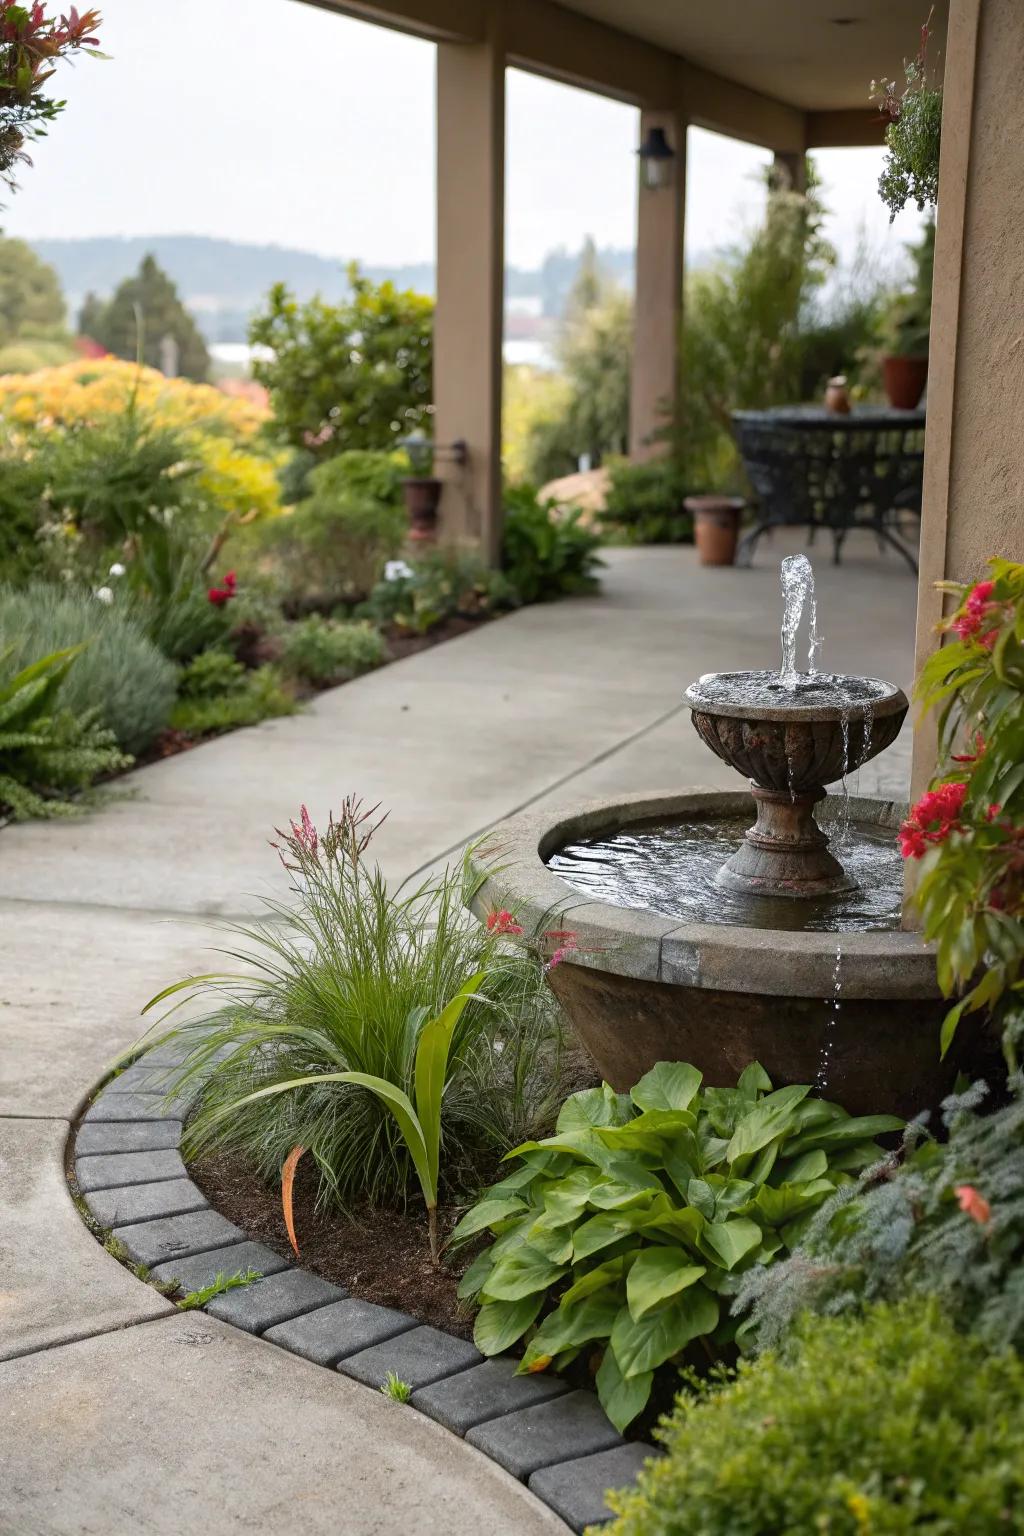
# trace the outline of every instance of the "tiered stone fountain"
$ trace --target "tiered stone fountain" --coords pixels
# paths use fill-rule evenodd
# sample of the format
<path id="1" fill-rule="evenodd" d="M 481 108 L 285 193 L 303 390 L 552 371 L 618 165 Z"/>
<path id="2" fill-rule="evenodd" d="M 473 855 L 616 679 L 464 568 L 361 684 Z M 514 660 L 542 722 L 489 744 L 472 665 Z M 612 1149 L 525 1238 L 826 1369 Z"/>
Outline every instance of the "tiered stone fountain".
<path id="1" fill-rule="evenodd" d="M 854 1113 L 891 1112 L 908 1116 L 936 1104 L 949 1088 L 965 1053 L 978 1047 L 969 1030 L 958 1032 L 960 1057 L 938 1061 L 938 1027 L 946 1006 L 939 996 L 933 955 L 918 934 L 901 928 L 902 872 L 894 838 L 905 806 L 845 795 L 846 775 L 894 742 L 909 708 L 904 694 L 888 681 L 820 673 L 811 566 L 801 555 L 783 563 L 785 607 L 782 671 L 711 674 L 685 692 L 695 728 L 710 749 L 750 779 L 749 792 L 641 793 L 624 799 L 524 815 L 504 824 L 474 856 L 485 881 L 473 903 L 480 914 L 497 904 L 512 909 L 527 932 L 573 929 L 579 948 L 550 974 L 550 982 L 606 1080 L 625 1090 L 658 1060 L 679 1059 L 698 1064 L 710 1084 L 729 1085 L 749 1061 L 759 1059 L 776 1083 L 815 1082 Z M 793 654 L 802 611 L 811 607 L 809 668 L 797 672 Z M 840 780 L 845 794 L 827 799 L 824 785 Z"/>

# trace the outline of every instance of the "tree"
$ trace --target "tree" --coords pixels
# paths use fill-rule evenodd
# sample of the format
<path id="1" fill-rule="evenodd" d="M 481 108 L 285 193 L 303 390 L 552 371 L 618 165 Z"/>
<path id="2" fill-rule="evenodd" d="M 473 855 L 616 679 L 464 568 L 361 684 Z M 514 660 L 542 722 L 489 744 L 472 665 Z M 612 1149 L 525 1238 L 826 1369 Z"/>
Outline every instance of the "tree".
<path id="1" fill-rule="evenodd" d="M 6 346 L 15 341 L 27 339 L 55 339 L 63 333 L 65 319 L 65 303 L 56 271 L 37 256 L 30 246 L 21 240 L 0 238 L 0 346 Z"/>
<path id="2" fill-rule="evenodd" d="M 177 352 L 177 374 L 201 382 L 208 376 L 209 358 L 201 333 L 179 297 L 175 285 L 150 254 L 143 259 L 136 276 L 123 280 L 107 305 L 88 304 L 89 334 L 115 356 L 134 361 L 141 351 L 143 362 L 159 369 L 164 359 L 166 338 L 172 338 Z"/>
<path id="3" fill-rule="evenodd" d="M 400 291 L 390 282 L 375 284 L 352 265 L 348 270 L 351 295 L 336 305 L 317 297 L 301 305 L 283 283 L 270 291 L 265 309 L 251 322 L 249 336 L 252 345 L 269 348 L 274 356 L 253 364 L 254 377 L 269 389 L 276 421 L 286 441 L 321 460 L 351 449 L 381 450 L 393 447 L 397 440 L 418 428 L 429 429 L 432 410 L 432 352 L 433 300 L 410 290 Z"/>
<path id="4" fill-rule="evenodd" d="M 66 103 L 42 95 L 42 87 L 53 74 L 57 62 L 83 50 L 99 47 L 95 32 L 100 20 L 97 9 L 80 14 L 72 5 L 67 16 L 47 16 L 40 0 L 29 7 L 14 0 L 1 0 L 0 15 L 0 178 L 13 190 L 15 186 L 14 169 L 19 162 L 32 163 L 24 145 L 46 134 L 46 127 L 63 109 Z"/>
<path id="5" fill-rule="evenodd" d="M 552 392 L 544 392 L 544 403 L 530 427 L 526 456 L 530 478 L 542 482 L 573 470 L 584 455 L 596 466 L 608 455 L 624 452 L 628 440 L 630 375 L 633 328 L 633 307 L 630 295 L 609 278 L 600 265 L 593 239 L 586 237 L 573 284 L 566 302 L 562 330 L 555 354 L 566 389 L 557 412 L 551 413 Z"/>
<path id="6" fill-rule="evenodd" d="M 91 291 L 86 294 L 78 315 L 78 335 L 96 340 L 97 332 L 102 326 L 106 307 L 105 302 Z"/>

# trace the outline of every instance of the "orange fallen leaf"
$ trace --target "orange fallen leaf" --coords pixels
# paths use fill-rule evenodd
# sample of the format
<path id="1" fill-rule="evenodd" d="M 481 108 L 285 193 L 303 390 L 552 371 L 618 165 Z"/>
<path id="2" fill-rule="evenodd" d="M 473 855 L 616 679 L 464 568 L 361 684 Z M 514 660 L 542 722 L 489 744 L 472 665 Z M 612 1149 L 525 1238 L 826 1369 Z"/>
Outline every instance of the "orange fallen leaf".
<path id="1" fill-rule="evenodd" d="M 299 1247 L 297 1242 L 294 1224 L 293 1201 L 293 1186 L 297 1165 L 306 1149 L 298 1144 L 290 1152 L 286 1158 L 281 1171 L 281 1190 L 283 1215 L 290 1242 L 295 1254 L 299 1256 Z"/>

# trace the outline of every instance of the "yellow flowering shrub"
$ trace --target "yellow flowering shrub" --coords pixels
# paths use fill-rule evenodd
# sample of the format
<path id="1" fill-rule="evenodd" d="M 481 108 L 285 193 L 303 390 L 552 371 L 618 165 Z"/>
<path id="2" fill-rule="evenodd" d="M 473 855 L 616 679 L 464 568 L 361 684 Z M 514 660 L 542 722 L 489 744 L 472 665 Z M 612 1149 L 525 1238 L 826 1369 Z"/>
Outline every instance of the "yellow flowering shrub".
<path id="1" fill-rule="evenodd" d="M 281 509 L 276 471 L 282 457 L 257 443 L 257 435 L 270 416 L 266 408 L 248 399 L 230 396 L 211 386 L 165 376 L 157 370 L 111 357 L 96 360 L 80 359 L 27 374 L 0 376 L 0 424 L 10 448 L 31 456 L 31 435 L 34 431 L 100 425 L 125 412 L 133 398 L 138 411 L 162 427 L 181 431 L 192 456 L 201 465 L 195 484 L 216 507 L 241 518 L 252 519 L 276 515 Z"/>
<path id="2" fill-rule="evenodd" d="M 139 410 L 153 413 L 165 427 L 195 428 L 241 443 L 251 441 L 270 417 L 268 410 L 248 399 L 228 396 L 213 386 L 165 377 L 157 370 L 110 357 L 92 360 L 82 359 L 30 373 L 0 376 L 0 417 L 15 425 L 30 428 L 92 424 L 123 411 L 134 391 Z"/>
<path id="3" fill-rule="evenodd" d="M 202 466 L 196 478 L 197 488 L 226 512 L 250 521 L 281 513 L 280 490 L 276 471 L 280 456 L 270 457 L 237 447 L 225 438 L 201 432 L 192 439 L 195 454 Z"/>

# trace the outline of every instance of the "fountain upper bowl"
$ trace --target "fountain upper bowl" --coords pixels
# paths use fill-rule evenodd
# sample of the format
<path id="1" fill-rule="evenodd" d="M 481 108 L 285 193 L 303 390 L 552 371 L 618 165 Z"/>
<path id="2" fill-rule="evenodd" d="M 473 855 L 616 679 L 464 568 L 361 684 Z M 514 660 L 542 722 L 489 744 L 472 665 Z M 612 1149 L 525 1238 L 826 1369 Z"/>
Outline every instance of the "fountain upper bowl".
<path id="1" fill-rule="evenodd" d="M 820 796 L 824 787 L 875 757 L 896 739 L 909 707 L 905 694 L 893 684 L 880 679 L 824 674 L 799 674 L 793 689 L 783 683 L 776 672 L 722 672 L 705 676 L 685 691 L 695 728 L 709 749 L 760 788 L 791 796 Z"/>
<path id="2" fill-rule="evenodd" d="M 862 718 L 868 713 L 877 718 L 898 714 L 902 723 L 909 706 L 905 693 L 895 685 L 883 679 L 831 673 L 796 673 L 793 685 L 788 685 L 777 671 L 751 670 L 707 673 L 686 689 L 685 701 L 693 710 L 734 719 L 823 722 Z"/>

